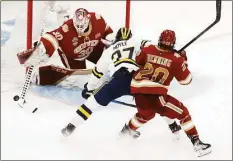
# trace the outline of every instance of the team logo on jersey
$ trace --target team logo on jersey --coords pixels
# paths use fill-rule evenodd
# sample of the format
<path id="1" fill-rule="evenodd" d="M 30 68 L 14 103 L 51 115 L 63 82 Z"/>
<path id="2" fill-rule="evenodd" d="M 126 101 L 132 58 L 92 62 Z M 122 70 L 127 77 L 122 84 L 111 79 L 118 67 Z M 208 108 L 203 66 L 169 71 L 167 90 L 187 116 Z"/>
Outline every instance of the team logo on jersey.
<path id="1" fill-rule="evenodd" d="M 67 24 L 64 24 L 62 27 L 63 32 L 65 32 L 65 33 L 69 31 L 69 28 Z"/>
<path id="2" fill-rule="evenodd" d="M 102 34 L 98 33 L 95 35 L 95 39 L 98 39 L 101 35 Z"/>
<path id="3" fill-rule="evenodd" d="M 92 41 L 85 42 L 81 44 L 77 47 L 74 49 L 74 53 L 77 54 L 78 54 L 78 58 L 75 60 L 83 60 L 89 56 L 93 51 L 95 46 L 98 44 L 99 40 L 90 40 Z"/>
<path id="4" fill-rule="evenodd" d="M 75 36 L 72 40 L 73 46 L 77 46 L 78 42 L 78 38 L 76 37 Z"/>

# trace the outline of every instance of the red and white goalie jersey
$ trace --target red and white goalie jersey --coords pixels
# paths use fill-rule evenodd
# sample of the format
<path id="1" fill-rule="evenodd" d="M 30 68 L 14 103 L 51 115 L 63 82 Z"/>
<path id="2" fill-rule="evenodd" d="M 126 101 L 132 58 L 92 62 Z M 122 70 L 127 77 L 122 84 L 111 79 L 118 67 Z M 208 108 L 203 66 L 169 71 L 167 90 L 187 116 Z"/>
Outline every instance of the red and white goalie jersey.
<path id="1" fill-rule="evenodd" d="M 185 59 L 178 54 L 171 51 L 168 51 L 160 49 L 159 47 L 154 45 L 150 45 L 150 46 L 143 48 L 139 56 L 136 57 L 136 63 L 140 65 L 141 65 L 141 67 L 135 74 L 133 79 L 131 83 L 131 90 L 132 94 L 140 93 L 151 94 L 166 95 L 168 91 L 168 88 L 170 84 L 174 77 L 178 80 L 180 84 L 185 85 L 189 84 L 192 80 L 192 76 L 187 66 Z"/>
<path id="2" fill-rule="evenodd" d="M 47 33 L 42 36 L 41 41 L 46 49 L 46 53 L 50 56 L 58 49 L 59 57 L 60 55 L 61 60 L 65 67 L 73 69 L 81 69 L 86 68 L 85 61 L 83 60 L 87 59 L 94 63 L 96 63 L 100 57 L 106 45 L 102 43 L 101 39 L 105 39 L 107 35 L 113 32 L 111 28 L 106 24 L 104 19 L 99 15 L 95 13 L 90 12 L 88 15 L 89 21 L 88 26 L 85 30 L 81 36 L 78 32 L 73 19 L 67 21 L 59 28 Z"/>

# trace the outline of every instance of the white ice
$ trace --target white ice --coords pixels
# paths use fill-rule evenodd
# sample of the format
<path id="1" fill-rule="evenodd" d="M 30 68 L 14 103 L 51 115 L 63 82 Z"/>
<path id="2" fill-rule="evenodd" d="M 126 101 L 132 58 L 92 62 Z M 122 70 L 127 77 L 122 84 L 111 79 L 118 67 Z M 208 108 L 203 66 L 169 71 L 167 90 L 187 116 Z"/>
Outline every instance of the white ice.
<path id="1" fill-rule="evenodd" d="M 22 87 L 23 79 L 17 75 L 23 75 L 24 70 L 17 64 L 13 64 L 14 68 L 11 69 L 9 64 L 5 65 L 1 62 L 1 66 L 8 69 L 2 70 L 1 89 L 1 159 L 9 159 L 13 160 L 26 159 L 34 159 L 38 160 L 43 159 L 65 160 L 76 159 L 148 159 L 159 160 L 170 159 L 174 160 L 184 159 L 232 159 L 232 30 L 232 2 L 224 1 L 222 8 L 222 17 L 220 22 L 187 49 L 189 66 L 194 78 L 192 84 L 186 87 L 181 86 L 176 82 L 172 83 L 170 93 L 184 103 L 188 108 L 202 140 L 212 144 L 212 153 L 201 158 L 198 158 L 194 152 L 191 144 L 184 132 L 181 132 L 181 140 L 176 140 L 172 139 L 172 135 L 163 119 L 158 115 L 146 125 L 140 129 L 142 135 L 137 140 L 127 139 L 119 139 L 118 134 L 123 126 L 135 113 L 136 109 L 129 107 L 112 103 L 108 107 L 104 107 L 94 113 L 90 120 L 80 127 L 69 138 L 64 138 L 61 134 L 61 130 L 73 116 L 78 106 L 84 102 L 80 95 L 80 91 L 55 90 L 60 92 L 54 93 L 54 97 L 45 98 L 30 90 L 27 99 L 29 104 L 33 106 L 38 104 L 39 108 L 35 113 L 19 108 L 13 100 L 13 96 L 20 93 Z M 152 2 L 132 1 L 131 24 L 137 36 L 148 37 L 156 41 L 158 37 L 158 33 L 165 28 L 174 28 L 177 32 L 177 40 L 180 47 L 208 25 L 215 17 L 215 2 L 168 2 Z M 109 20 L 114 27 L 118 27 L 118 22 L 111 19 L 111 16 L 119 17 L 124 25 L 124 13 L 120 13 L 124 8 L 104 12 L 95 4 L 91 9 L 94 11 L 95 6 Z M 4 2 L 2 6 L 2 20 L 9 20 L 14 18 L 13 10 L 9 11 L 9 2 Z M 14 53 L 6 53 L 3 45 L 1 56 L 5 56 Z M 133 102 L 128 98 L 124 98 L 124 101 Z M 120 3 L 116 8 L 125 5 Z M 46 90 L 40 93 L 42 96 Z M 162 9 L 167 6 L 166 10 Z M 62 99 L 66 101 L 58 101 Z"/>

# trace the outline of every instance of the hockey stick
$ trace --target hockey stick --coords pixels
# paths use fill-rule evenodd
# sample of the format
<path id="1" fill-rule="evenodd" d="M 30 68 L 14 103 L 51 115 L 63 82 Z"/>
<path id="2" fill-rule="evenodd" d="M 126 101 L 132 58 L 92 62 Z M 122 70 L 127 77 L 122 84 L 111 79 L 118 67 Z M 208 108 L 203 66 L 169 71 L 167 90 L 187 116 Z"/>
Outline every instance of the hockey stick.
<path id="1" fill-rule="evenodd" d="M 133 104 L 127 103 L 120 101 L 116 100 L 114 100 L 110 102 L 114 103 L 127 106 L 131 107 L 136 108 L 137 106 Z"/>
<path id="2" fill-rule="evenodd" d="M 30 66 L 27 71 L 26 76 L 25 83 L 24 81 L 23 89 L 22 89 L 20 97 L 18 96 L 20 95 L 16 95 L 13 97 L 14 101 L 18 101 L 21 97 L 22 100 L 25 100 L 26 95 L 28 91 L 31 79 L 32 73 L 33 75 L 34 66 Z M 40 36 L 42 36 L 44 34 L 46 21 L 49 11 L 50 10 L 47 10 L 45 16 L 45 17 L 42 23 L 41 31 Z M 38 43 L 37 45 L 39 45 Z"/>
<path id="3" fill-rule="evenodd" d="M 216 16 L 215 21 L 211 24 L 205 29 L 195 37 L 191 40 L 179 50 L 178 51 L 174 50 L 179 53 L 185 49 L 189 46 L 200 37 L 206 32 L 210 29 L 216 24 L 220 21 L 221 17 L 221 0 L 216 0 Z M 136 108 L 135 107 L 137 106 L 133 104 L 130 104 L 123 102 L 115 100 L 113 101 L 112 102 L 128 106 Z"/>
<path id="4" fill-rule="evenodd" d="M 205 29 L 190 41 L 179 50 L 175 52 L 178 52 L 179 53 L 185 49 L 189 46 L 200 37 L 211 28 L 220 21 L 221 17 L 221 0 L 216 0 L 216 17 L 215 21 L 211 24 Z"/>
<path id="5" fill-rule="evenodd" d="M 179 50 L 178 51 L 174 50 L 179 53 L 185 49 L 189 46 L 200 37 L 206 32 L 210 29 L 216 24 L 220 21 L 221 17 L 221 0 L 216 0 L 216 16 L 215 21 L 211 24 L 205 29 L 195 37 L 191 40 Z M 123 102 L 115 100 L 113 101 L 112 102 L 128 106 L 136 108 L 135 107 L 137 106 L 133 104 L 130 104 Z"/>

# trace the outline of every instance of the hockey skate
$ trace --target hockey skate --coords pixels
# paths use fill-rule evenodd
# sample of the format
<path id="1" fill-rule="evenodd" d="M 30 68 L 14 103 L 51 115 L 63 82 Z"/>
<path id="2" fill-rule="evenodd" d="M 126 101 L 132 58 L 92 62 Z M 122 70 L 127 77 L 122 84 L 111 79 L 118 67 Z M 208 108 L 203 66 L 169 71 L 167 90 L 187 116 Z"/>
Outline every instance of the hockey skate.
<path id="1" fill-rule="evenodd" d="M 120 136 L 127 135 L 128 135 L 134 138 L 138 138 L 140 136 L 140 132 L 138 131 L 131 130 L 128 125 L 125 124 L 125 125 L 121 131 L 120 134 Z"/>
<path id="2" fill-rule="evenodd" d="M 174 139 L 175 139 L 179 140 L 180 138 L 179 130 L 180 131 L 181 130 L 181 126 L 176 123 L 176 121 L 173 122 L 173 123 L 169 125 L 169 127 L 171 131 L 173 134 Z"/>
<path id="3" fill-rule="evenodd" d="M 62 132 L 63 136 L 67 137 L 68 136 L 71 134 L 72 134 L 72 133 L 75 129 L 76 128 L 73 124 L 69 123 L 65 128 L 63 128 L 61 132 Z"/>
<path id="4" fill-rule="evenodd" d="M 188 136 L 193 144 L 194 148 L 194 150 L 197 154 L 199 158 L 200 157 L 208 154 L 211 153 L 212 149 L 211 150 L 211 145 L 207 143 L 203 143 L 198 137 Z"/>

